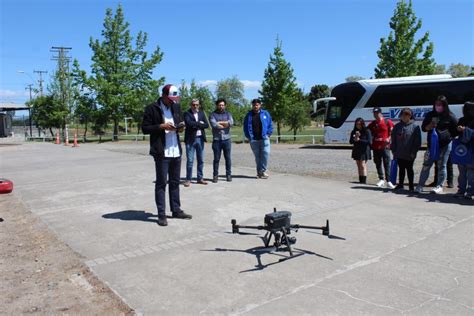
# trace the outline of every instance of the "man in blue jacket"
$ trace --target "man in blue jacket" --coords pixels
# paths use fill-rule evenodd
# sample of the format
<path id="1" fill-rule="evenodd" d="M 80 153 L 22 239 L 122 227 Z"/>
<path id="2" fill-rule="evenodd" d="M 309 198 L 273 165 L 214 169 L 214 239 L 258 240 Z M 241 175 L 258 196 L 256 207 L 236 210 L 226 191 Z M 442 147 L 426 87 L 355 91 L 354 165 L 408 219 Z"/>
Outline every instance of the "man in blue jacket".
<path id="1" fill-rule="evenodd" d="M 252 99 L 252 110 L 248 112 L 245 117 L 243 126 L 245 137 L 249 140 L 251 148 L 255 157 L 257 173 L 257 178 L 264 179 L 268 178 L 267 168 L 270 151 L 270 137 L 273 131 L 273 126 L 271 117 L 268 111 L 261 109 L 261 101 L 258 99 Z"/>

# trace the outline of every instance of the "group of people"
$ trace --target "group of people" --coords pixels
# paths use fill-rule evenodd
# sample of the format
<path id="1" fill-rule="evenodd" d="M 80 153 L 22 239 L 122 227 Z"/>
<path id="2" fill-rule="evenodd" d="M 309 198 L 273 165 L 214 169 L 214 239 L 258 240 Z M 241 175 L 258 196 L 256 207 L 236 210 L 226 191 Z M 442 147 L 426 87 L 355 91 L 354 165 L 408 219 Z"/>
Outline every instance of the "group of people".
<path id="1" fill-rule="evenodd" d="M 215 109 L 208 117 L 200 108 L 200 103 L 198 99 L 192 99 L 190 109 L 183 113 L 179 103 L 180 97 L 176 86 L 169 84 L 163 87 L 161 97 L 155 102 L 145 108 L 142 128 L 143 134 L 150 134 L 150 155 L 154 157 L 156 174 L 155 189 L 155 200 L 158 211 L 158 225 L 167 226 L 165 195 L 166 184 L 169 184 L 169 201 L 172 217 L 182 219 L 192 219 L 191 215 L 186 213 L 181 209 L 179 188 L 182 151 L 179 134 L 184 131 L 184 140 L 186 152 L 186 178 L 184 182 L 184 187 L 189 187 L 191 183 L 194 160 L 195 155 L 197 160 L 197 184 L 206 185 L 209 183 L 203 178 L 204 150 L 206 139 L 206 129 L 212 128 L 213 170 L 212 182 L 217 183 L 219 179 L 219 165 L 222 152 L 225 160 L 226 181 L 232 182 L 231 161 L 231 136 L 230 129 L 234 124 L 234 120 L 230 112 L 226 111 L 226 100 L 221 98 L 215 102 Z M 257 178 L 265 179 L 269 177 L 267 170 L 270 151 L 270 137 L 273 131 L 273 124 L 269 112 L 261 108 L 262 101 L 255 98 L 252 102 L 252 109 L 246 114 L 243 124 L 244 135 L 249 141 L 256 163 Z"/>
<path id="2" fill-rule="evenodd" d="M 454 196 L 472 199 L 474 194 L 474 102 L 466 102 L 463 107 L 463 116 L 458 120 L 454 114 L 450 111 L 447 98 L 443 96 L 439 96 L 434 103 L 432 111 L 427 113 L 420 127 L 415 122 L 413 112 L 410 108 L 405 108 L 401 111 L 400 120 L 395 126 L 390 119 L 385 119 L 379 106 L 373 109 L 374 120 L 367 125 L 362 118 L 357 118 L 350 136 L 350 143 L 353 144 L 352 157 L 356 162 L 359 175 L 359 182 L 365 184 L 367 180 L 367 161 L 373 159 L 376 167 L 379 180 L 376 185 L 393 189 L 404 189 L 405 178 L 406 174 L 408 178 L 409 191 L 416 193 L 422 193 L 429 176 L 431 167 L 435 164 L 435 184 L 431 192 L 438 194 L 443 193 L 443 187 L 447 178 L 452 181 L 452 170 L 449 178 L 447 168 L 452 152 L 454 156 L 460 152 L 466 157 L 471 157 L 463 161 L 457 161 L 459 171 L 458 182 L 458 190 Z M 418 152 L 421 146 L 421 132 L 427 133 L 427 149 L 424 155 L 422 168 L 417 186 L 415 187 L 413 166 Z M 395 175 L 391 175 L 392 153 L 398 168 L 398 183 L 394 183 Z M 460 150 L 453 149 L 453 141 L 456 145 L 463 146 Z"/>

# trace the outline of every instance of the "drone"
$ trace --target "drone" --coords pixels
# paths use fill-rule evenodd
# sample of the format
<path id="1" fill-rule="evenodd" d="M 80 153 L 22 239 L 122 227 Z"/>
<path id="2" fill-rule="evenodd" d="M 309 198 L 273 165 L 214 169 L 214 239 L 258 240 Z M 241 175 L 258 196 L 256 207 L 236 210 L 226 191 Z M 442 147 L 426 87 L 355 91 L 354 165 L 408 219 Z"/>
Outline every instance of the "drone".
<path id="1" fill-rule="evenodd" d="M 232 229 L 232 233 L 236 234 L 240 234 L 240 229 L 247 229 L 266 230 L 265 236 L 262 237 L 265 247 L 269 247 L 273 236 L 274 241 L 273 245 L 277 252 L 283 244 L 286 246 L 286 250 L 289 252 L 290 256 L 279 260 L 281 261 L 304 254 L 304 252 L 295 254 L 290 245 L 296 244 L 296 237 L 290 237 L 291 232 L 293 229 L 296 233 L 300 229 L 309 229 L 320 230 L 322 231 L 322 235 L 330 237 L 329 220 L 326 220 L 326 226 L 310 226 L 295 224 L 291 224 L 291 212 L 287 211 L 278 211 L 274 207 L 274 211 L 265 215 L 264 220 L 264 225 L 254 226 L 238 225 L 235 219 L 231 219 Z"/>

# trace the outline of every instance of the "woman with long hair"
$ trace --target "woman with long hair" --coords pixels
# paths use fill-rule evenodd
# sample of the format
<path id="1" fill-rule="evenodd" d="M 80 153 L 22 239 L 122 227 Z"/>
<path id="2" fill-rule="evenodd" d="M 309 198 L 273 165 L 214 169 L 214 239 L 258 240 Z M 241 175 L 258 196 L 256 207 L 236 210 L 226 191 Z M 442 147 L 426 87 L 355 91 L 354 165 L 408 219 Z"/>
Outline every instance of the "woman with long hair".
<path id="1" fill-rule="evenodd" d="M 369 129 L 368 130 L 363 119 L 359 117 L 355 121 L 353 130 L 350 137 L 350 143 L 353 144 L 352 157 L 356 162 L 358 170 L 359 178 L 359 183 L 365 184 L 367 180 L 367 161 L 371 159 L 371 149 L 370 145 L 372 142 L 372 135 Z"/>

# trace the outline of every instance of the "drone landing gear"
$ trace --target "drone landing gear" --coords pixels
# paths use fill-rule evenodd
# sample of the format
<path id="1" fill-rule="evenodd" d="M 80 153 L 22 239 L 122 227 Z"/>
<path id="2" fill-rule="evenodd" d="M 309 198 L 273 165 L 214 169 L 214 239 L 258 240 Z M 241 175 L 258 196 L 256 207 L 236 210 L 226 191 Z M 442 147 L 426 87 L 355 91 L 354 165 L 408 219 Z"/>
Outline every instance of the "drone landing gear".
<path id="1" fill-rule="evenodd" d="M 288 252 L 289 250 L 290 256 L 283 258 L 279 259 L 280 262 L 292 258 L 300 256 L 304 254 L 303 252 L 299 253 L 294 253 L 291 247 L 291 245 L 296 243 L 296 238 L 294 237 L 289 237 L 285 229 L 281 229 L 279 232 L 275 232 L 269 231 L 264 235 L 263 239 L 265 246 L 265 247 L 269 247 L 272 237 L 274 237 L 274 244 L 273 244 L 277 252 L 279 250 L 280 246 L 284 245 L 288 246 L 287 247 Z"/>

